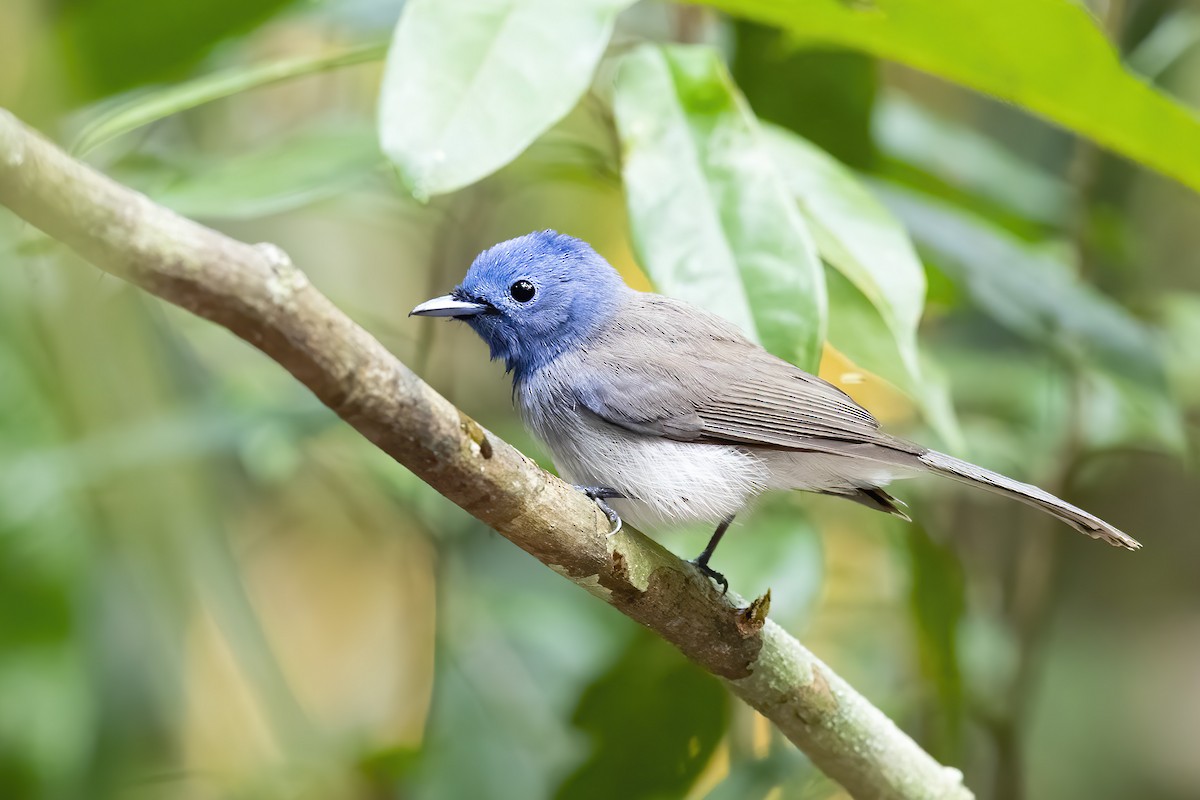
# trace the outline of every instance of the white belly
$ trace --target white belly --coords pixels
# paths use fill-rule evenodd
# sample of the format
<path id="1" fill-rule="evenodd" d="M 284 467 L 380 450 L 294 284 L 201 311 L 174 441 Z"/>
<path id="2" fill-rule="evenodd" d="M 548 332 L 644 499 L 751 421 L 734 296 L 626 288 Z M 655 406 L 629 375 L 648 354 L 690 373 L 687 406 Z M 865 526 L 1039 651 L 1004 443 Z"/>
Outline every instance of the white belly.
<path id="1" fill-rule="evenodd" d="M 608 501 L 633 527 L 648 530 L 690 522 L 702 521 L 715 524 L 741 510 L 747 502 L 770 486 L 765 463 L 737 447 L 683 443 L 631 433 L 594 419 L 573 430 L 536 431 L 544 440 L 562 477 L 574 484 L 612 488 L 622 493 L 628 499 Z"/>
<path id="2" fill-rule="evenodd" d="M 903 476 L 904 470 L 869 459 L 829 454 L 683 442 L 631 432 L 606 422 L 582 409 L 575 409 L 570 401 L 550 388 L 542 394 L 520 392 L 517 403 L 528 428 L 546 445 L 562 478 L 576 485 L 616 489 L 628 499 L 608 501 L 627 523 L 645 531 L 691 522 L 704 522 L 714 525 L 742 510 L 756 495 L 773 488 L 839 492 L 858 487 L 885 486 L 891 478 Z"/>

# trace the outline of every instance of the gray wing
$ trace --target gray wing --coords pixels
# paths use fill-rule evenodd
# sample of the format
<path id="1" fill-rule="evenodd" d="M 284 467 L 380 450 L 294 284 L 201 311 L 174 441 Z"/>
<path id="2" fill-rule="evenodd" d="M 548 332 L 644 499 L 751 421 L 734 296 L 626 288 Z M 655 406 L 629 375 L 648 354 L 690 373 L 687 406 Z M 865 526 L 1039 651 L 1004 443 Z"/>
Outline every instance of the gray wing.
<path id="1" fill-rule="evenodd" d="M 785 449 L 826 450 L 836 441 L 877 444 L 912 452 L 916 448 L 882 433 L 876 420 L 850 397 L 832 385 L 766 352 L 724 321 L 686 305 L 654 295 L 644 295 L 622 312 L 585 350 L 574 357 L 572 384 L 577 402 L 605 421 L 637 432 L 685 441 L 743 444 Z"/>

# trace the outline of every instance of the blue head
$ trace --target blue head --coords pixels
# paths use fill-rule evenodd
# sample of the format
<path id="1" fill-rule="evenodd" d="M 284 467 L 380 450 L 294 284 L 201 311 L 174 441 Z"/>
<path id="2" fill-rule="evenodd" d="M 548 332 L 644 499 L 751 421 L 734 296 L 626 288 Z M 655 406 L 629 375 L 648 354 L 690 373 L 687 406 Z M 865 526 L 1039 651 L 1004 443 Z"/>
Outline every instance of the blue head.
<path id="1" fill-rule="evenodd" d="M 615 270 L 584 241 L 548 230 L 529 234 L 496 245 L 477 256 L 462 283 L 450 294 L 419 305 L 411 314 L 449 317 L 464 320 L 488 343 L 492 359 L 502 359 L 518 380 L 549 362 L 562 352 L 586 342 L 589 336 L 616 313 L 629 290 Z"/>

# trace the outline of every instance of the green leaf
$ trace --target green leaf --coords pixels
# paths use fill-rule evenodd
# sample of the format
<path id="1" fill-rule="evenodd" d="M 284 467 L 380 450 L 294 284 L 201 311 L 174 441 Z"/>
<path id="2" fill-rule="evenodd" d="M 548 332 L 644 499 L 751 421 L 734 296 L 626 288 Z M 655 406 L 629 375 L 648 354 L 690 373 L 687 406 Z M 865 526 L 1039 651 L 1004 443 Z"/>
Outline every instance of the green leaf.
<path id="1" fill-rule="evenodd" d="M 379 136 L 384 152 L 396 164 L 407 187 L 420 199 L 462 188 L 494 172 L 524 151 L 536 138 L 566 115 L 585 93 L 609 39 L 616 15 L 633 0 L 409 0 L 404 7 L 389 50 L 379 103 Z"/>
<path id="2" fill-rule="evenodd" d="M 641 631 L 613 665 L 585 689 L 574 716 L 575 725 L 592 737 L 592 755 L 560 785 L 555 797 L 576 800 L 610 798 L 653 799 L 684 796 L 710 758 L 728 723 L 727 695 L 720 682 L 685 659 L 662 640 Z"/>
<path id="3" fill-rule="evenodd" d="M 880 72 L 876 58 L 844 49 L 812 49 L 796 47 L 788 33 L 739 19 L 732 27 L 734 41 L 730 67 L 736 83 L 761 121 L 774 123 L 796 133 L 852 168 L 870 171 L 875 165 L 877 155 L 873 139 L 871 122 L 880 82 Z"/>
<path id="4" fill-rule="evenodd" d="M 372 130 L 361 128 L 356 130 L 314 131 L 298 135 L 255 152 L 232 158 L 206 159 L 187 166 L 187 176 L 159 190 L 147 192 L 155 199 L 186 216 L 226 219 L 251 218 L 288 211 L 337 194 L 360 182 L 382 163 Z"/>
<path id="5" fill-rule="evenodd" d="M 45 17 L 47 22 L 55 21 L 62 48 L 60 58 L 70 75 L 92 97 L 123 90 L 138 84 L 175 78 L 201 59 L 221 40 L 252 30 L 290 4 L 289 0 L 87 0 L 63 4 Z"/>
<path id="6" fill-rule="evenodd" d="M 827 275 L 830 309 L 829 338 L 832 344 L 863 368 L 885 378 L 917 400 L 927 418 L 950 445 L 960 436 L 943 387 L 924 376 L 917 346 L 917 331 L 924 304 L 926 286 L 924 269 L 902 225 L 873 196 L 852 171 L 802 137 L 780 128 L 766 125 L 765 138 L 773 158 L 810 227 L 821 257 L 842 275 Z"/>
<path id="7" fill-rule="evenodd" d="M 878 185 L 876 192 L 906 226 L 923 250 L 928 252 L 937 264 L 979 307 L 1000 324 L 1024 338 L 1047 347 L 1075 364 L 1096 361 L 1117 374 L 1126 374 L 1161 387 L 1164 382 L 1163 357 L 1153 334 L 1140 320 L 1073 274 L 1069 266 L 1046 249 L 1035 248 L 967 213 L 906 190 Z"/>
<path id="8" fill-rule="evenodd" d="M 843 46 L 897 61 L 1021 106 L 1200 191 L 1200 119 L 1193 110 L 1179 104 L 1123 68 L 1117 54 L 1083 4 L 1067 0 L 1015 0 L 1005 3 L 987 3 L 976 0 L 871 0 L 862 3 L 843 0 L 701 0 L 734 15 L 785 28 L 802 41 Z"/>
<path id="9" fill-rule="evenodd" d="M 965 574 L 962 565 L 951 548 L 933 539 L 923 527 L 917 525 L 904 538 L 910 561 L 911 575 L 909 594 L 910 609 L 916 634 L 917 656 L 921 673 L 936 694 L 937 703 L 928 703 L 932 733 L 930 746 L 934 755 L 945 762 L 955 763 L 961 760 L 960 745 L 965 708 L 963 682 L 959 664 L 958 632 L 966 612 Z"/>
<path id="10" fill-rule="evenodd" d="M 1180 457 L 1187 453 L 1188 447 L 1184 421 L 1176 401 L 1157 387 L 1106 371 L 1092 369 L 1081 372 L 1080 426 L 1085 445 L 1092 450 L 1103 450 L 1127 447 L 1158 451 Z"/>
<path id="11" fill-rule="evenodd" d="M 1071 188 L 1064 180 L 1007 150 L 994 139 L 967 125 L 939 117 L 897 91 L 885 95 L 877 106 L 873 126 L 875 136 L 885 154 L 923 170 L 954 189 L 991 201 L 1024 219 L 1063 227 L 1067 227 L 1073 197 Z"/>
<path id="12" fill-rule="evenodd" d="M 778 127 L 766 126 L 765 139 L 772 157 L 808 222 L 821 256 L 849 279 L 877 310 L 887 326 L 899 349 L 903 366 L 890 372 L 919 376 L 915 335 L 922 313 L 926 288 L 924 270 L 904 230 L 890 213 L 859 182 L 850 170 L 801 137 Z M 903 379 L 896 382 L 903 386 L 909 382 Z"/>
<path id="13" fill-rule="evenodd" d="M 256 88 L 298 77 L 382 58 L 386 50 L 386 45 L 374 43 L 316 56 L 307 56 L 229 69 L 189 81 L 151 90 L 133 93 L 102 104 L 85 114 L 89 118 L 83 124 L 71 149 L 74 154 L 82 156 L 104 143 L 133 130 L 171 115 L 226 97 Z"/>
<path id="14" fill-rule="evenodd" d="M 823 269 L 802 216 L 775 172 L 761 129 L 714 50 L 701 47 L 644 47 L 621 59 L 613 104 L 622 151 L 622 171 L 633 238 L 642 266 L 661 291 L 724 316 L 775 354 L 815 373 L 824 339 L 826 300 Z"/>
<path id="15" fill-rule="evenodd" d="M 887 380 L 913 398 L 925 419 L 941 438 L 948 449 L 957 452 L 964 448 L 962 435 L 946 381 L 930 363 L 922 359 L 913 362 L 915 369 L 911 372 L 896 340 L 872 302 L 843 275 L 831 267 L 826 274 L 829 299 L 829 341 L 855 364 Z"/>
<path id="16" fill-rule="evenodd" d="M 1157 77 L 1175 65 L 1200 42 L 1200 9 L 1192 7 L 1180 7 L 1165 14 L 1146 37 L 1140 41 L 1128 57 L 1128 63 L 1137 71 L 1146 76 Z"/>
<path id="17" fill-rule="evenodd" d="M 878 187 L 877 193 L 904 222 L 920 246 L 981 310 L 1002 326 L 1079 368 L 1082 390 L 1080 429 L 1089 448 L 1100 449 L 1124 445 L 1153 446 L 1174 454 L 1183 451 L 1185 436 L 1179 408 L 1167 392 L 1165 358 L 1156 335 L 1129 312 L 1074 275 L 1066 264 L 1046 250 L 1035 248 L 964 212 L 902 189 Z"/>
<path id="18" fill-rule="evenodd" d="M 735 760 L 731 764 L 727 776 L 710 792 L 704 796 L 704 800 L 768 800 L 772 798 L 800 798 L 804 800 L 816 800 L 820 798 L 836 797 L 840 794 L 800 751 L 789 746 L 774 746 L 764 758 Z"/>
<path id="19" fill-rule="evenodd" d="M 1176 291 L 1163 299 L 1160 313 L 1168 337 L 1167 360 L 1171 383 L 1186 404 L 1200 406 L 1200 349 L 1195 346 L 1200 340 L 1200 294 Z"/>

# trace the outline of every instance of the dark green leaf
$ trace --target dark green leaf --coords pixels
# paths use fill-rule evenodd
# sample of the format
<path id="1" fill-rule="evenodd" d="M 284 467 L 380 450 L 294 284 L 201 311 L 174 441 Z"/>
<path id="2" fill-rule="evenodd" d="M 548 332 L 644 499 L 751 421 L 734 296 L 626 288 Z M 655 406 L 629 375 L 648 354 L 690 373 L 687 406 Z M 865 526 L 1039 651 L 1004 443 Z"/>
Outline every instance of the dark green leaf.
<path id="1" fill-rule="evenodd" d="M 850 50 L 798 48 L 785 32 L 739 19 L 734 26 L 734 49 L 731 70 L 737 84 L 760 119 L 793 131 L 855 169 L 866 170 L 873 166 L 876 154 L 872 139 L 871 118 L 877 92 L 878 66 L 874 58 Z"/>
<path id="2" fill-rule="evenodd" d="M 67 61 L 76 70 L 75 79 L 93 96 L 119 91 L 141 83 L 174 78 L 205 55 L 214 44 L 228 36 L 248 30 L 289 4 L 290 0 L 127 0 L 75 0 L 64 5 L 59 28 Z"/>
<path id="3" fill-rule="evenodd" d="M 909 554 L 911 569 L 909 600 L 915 627 L 919 665 L 924 678 L 933 688 L 938 702 L 929 704 L 933 737 L 930 745 L 936 758 L 953 763 L 958 761 L 961 730 L 965 712 L 963 682 L 959 664 L 958 630 L 966 609 L 965 579 L 961 563 L 950 548 L 933 540 L 922 527 L 914 526 L 904 538 Z"/>
<path id="4" fill-rule="evenodd" d="M 758 124 L 714 51 L 698 47 L 644 47 L 623 58 L 619 71 L 614 105 L 623 154 L 622 169 L 634 242 L 642 265 L 660 290 L 724 316 L 772 352 L 815 373 L 824 337 L 826 302 L 823 269 L 801 215 L 777 175 Z"/>
<path id="5" fill-rule="evenodd" d="M 556 797 L 565 800 L 662 798 L 683 796 L 704 768 L 725 730 L 728 716 L 728 697 L 720 682 L 691 663 L 659 638 L 641 631 L 617 661 L 584 691 L 574 716 L 575 725 L 592 738 L 591 756 L 559 786 Z"/>

